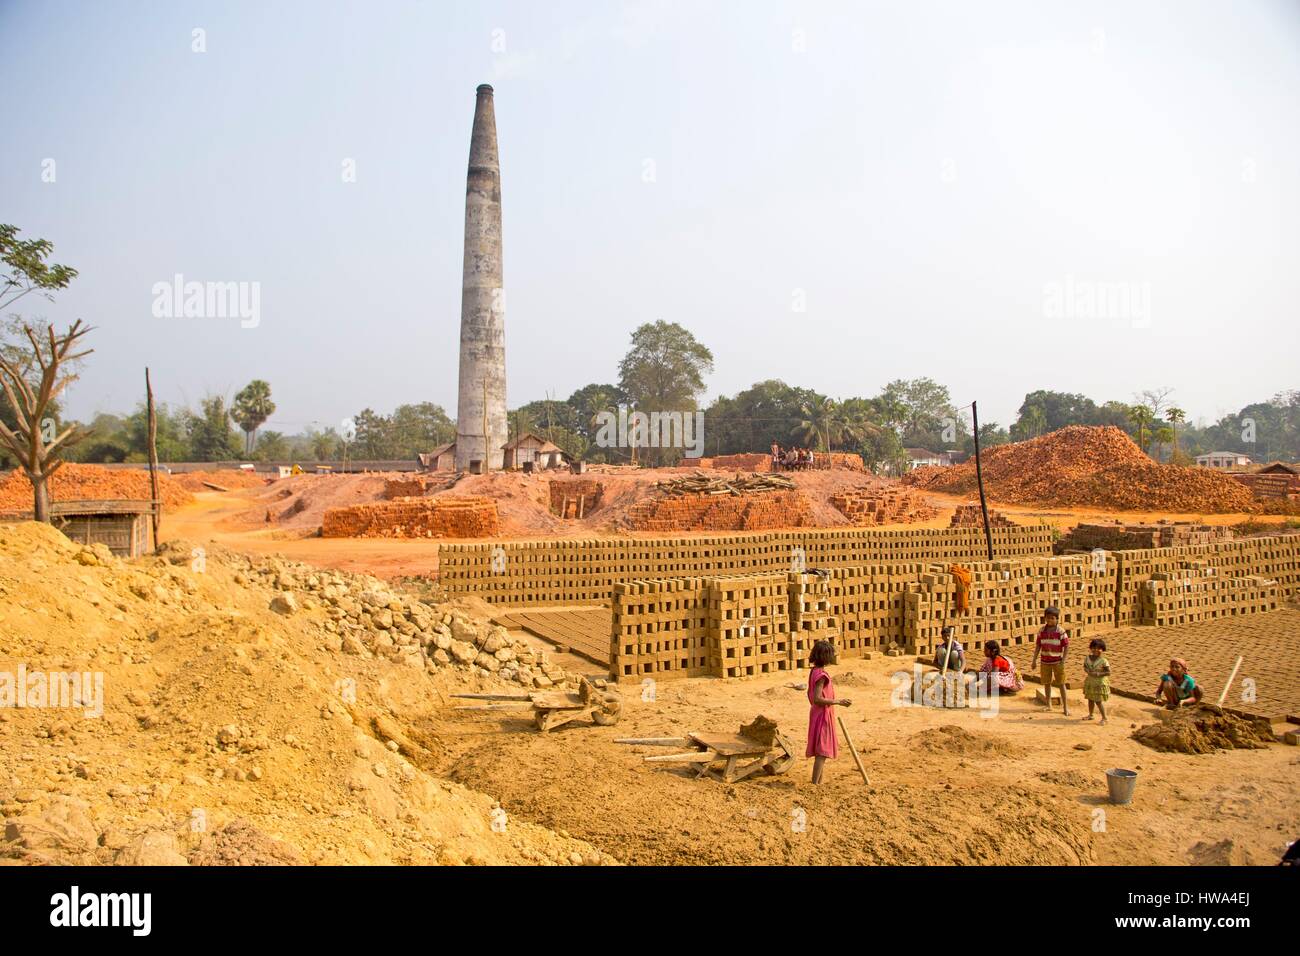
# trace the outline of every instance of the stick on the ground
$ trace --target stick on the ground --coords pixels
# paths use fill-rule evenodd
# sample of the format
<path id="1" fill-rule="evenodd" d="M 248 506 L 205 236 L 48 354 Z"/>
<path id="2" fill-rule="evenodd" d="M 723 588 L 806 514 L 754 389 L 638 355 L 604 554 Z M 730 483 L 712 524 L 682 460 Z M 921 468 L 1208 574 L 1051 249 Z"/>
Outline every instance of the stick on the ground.
<path id="1" fill-rule="evenodd" d="M 842 717 L 837 716 L 838 723 L 857 768 L 863 778 L 864 784 L 869 785 L 869 779 L 861 759 L 854 745 L 846 725 L 845 724 Z"/>
<path id="2" fill-rule="evenodd" d="M 1240 666 L 1243 660 L 1243 656 L 1239 655 L 1236 659 L 1234 666 L 1222 690 L 1218 700 L 1218 706 L 1222 707 L 1232 684 L 1238 672 Z"/>

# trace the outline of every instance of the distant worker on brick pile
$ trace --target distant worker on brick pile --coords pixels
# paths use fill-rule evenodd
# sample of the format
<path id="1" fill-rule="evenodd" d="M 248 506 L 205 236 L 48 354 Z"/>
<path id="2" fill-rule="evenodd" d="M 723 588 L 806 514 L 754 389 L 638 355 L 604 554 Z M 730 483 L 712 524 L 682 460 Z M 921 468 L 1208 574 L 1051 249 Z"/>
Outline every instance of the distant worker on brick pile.
<path id="1" fill-rule="evenodd" d="M 1063 715 L 1069 716 L 1065 677 L 1065 664 L 1068 653 L 1069 635 L 1058 627 L 1059 610 L 1053 606 L 1045 609 L 1043 617 L 1044 625 L 1036 637 L 1031 669 L 1038 666 L 1041 658 L 1041 669 L 1040 674 L 1046 706 L 1051 709 L 1053 683 L 1060 687 Z"/>
<path id="2" fill-rule="evenodd" d="M 774 441 L 771 445 L 771 470 L 775 472 L 781 470 L 781 466 L 783 451 L 779 443 Z"/>

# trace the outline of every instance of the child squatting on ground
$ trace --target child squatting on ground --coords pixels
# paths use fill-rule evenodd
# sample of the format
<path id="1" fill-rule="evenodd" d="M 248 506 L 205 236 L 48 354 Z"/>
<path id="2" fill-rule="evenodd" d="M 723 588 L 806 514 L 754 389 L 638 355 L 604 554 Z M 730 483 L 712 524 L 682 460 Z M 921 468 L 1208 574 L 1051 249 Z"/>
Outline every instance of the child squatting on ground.
<path id="1" fill-rule="evenodd" d="M 1162 675 L 1159 686 L 1156 691 L 1154 703 L 1167 705 L 1170 709 L 1178 709 L 1182 702 L 1190 699 L 1199 704 L 1202 698 L 1202 690 L 1187 670 L 1186 662 L 1180 658 L 1173 658 L 1170 662 L 1168 672 Z"/>
<path id="2" fill-rule="evenodd" d="M 1092 720 L 1094 715 L 1094 706 L 1100 713 L 1100 725 L 1107 724 L 1106 703 L 1110 696 L 1109 677 L 1111 672 L 1108 660 L 1103 655 L 1107 648 L 1104 640 L 1097 638 L 1089 642 L 1089 655 L 1084 659 L 1083 666 L 1085 677 L 1083 688 L 1083 694 L 1088 703 L 1088 714 L 1083 720 Z"/>
<path id="3" fill-rule="evenodd" d="M 834 706 L 850 706 L 850 699 L 836 699 L 831 678 L 824 668 L 828 665 L 838 663 L 835 648 L 829 641 L 821 640 L 816 642 L 810 654 L 809 662 L 812 667 L 809 678 L 807 691 L 810 704 L 810 713 L 806 756 L 814 758 L 812 784 L 821 784 L 825 760 L 836 757 L 838 752 L 836 731 L 831 711 Z"/>
<path id="4" fill-rule="evenodd" d="M 1069 715 L 1065 681 L 1065 663 L 1068 653 L 1068 634 L 1058 628 L 1059 610 L 1055 607 L 1047 607 L 1044 612 L 1044 625 L 1037 635 L 1030 670 L 1039 665 L 1041 656 L 1041 678 L 1046 706 L 1051 709 L 1053 683 L 1060 687 L 1062 711 L 1065 716 Z"/>

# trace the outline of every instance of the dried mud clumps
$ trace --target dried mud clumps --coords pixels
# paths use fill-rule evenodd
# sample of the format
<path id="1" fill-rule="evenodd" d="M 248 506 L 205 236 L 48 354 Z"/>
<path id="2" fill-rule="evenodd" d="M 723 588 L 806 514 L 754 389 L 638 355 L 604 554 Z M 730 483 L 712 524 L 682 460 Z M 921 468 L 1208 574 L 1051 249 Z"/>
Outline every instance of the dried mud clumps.
<path id="1" fill-rule="evenodd" d="M 1185 707 L 1162 714 L 1159 722 L 1139 728 L 1132 735 L 1133 739 L 1160 752 L 1203 754 L 1232 749 L 1262 749 L 1277 740 L 1268 721 L 1262 718 L 1247 719 L 1232 715 L 1213 704 L 1204 703 Z"/>

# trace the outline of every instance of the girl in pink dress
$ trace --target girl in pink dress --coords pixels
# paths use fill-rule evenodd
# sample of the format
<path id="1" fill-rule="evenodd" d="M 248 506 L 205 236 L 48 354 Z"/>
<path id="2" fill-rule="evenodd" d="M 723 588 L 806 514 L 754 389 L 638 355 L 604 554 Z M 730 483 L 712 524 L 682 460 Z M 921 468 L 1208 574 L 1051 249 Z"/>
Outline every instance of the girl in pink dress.
<path id="1" fill-rule="evenodd" d="M 806 756 L 814 758 L 812 784 L 821 784 L 825 760 L 837 756 L 837 737 L 831 710 L 835 706 L 850 706 L 849 699 L 836 699 L 831 678 L 824 668 L 829 664 L 838 663 L 835 648 L 829 641 L 821 640 L 814 645 L 809 658 L 812 669 L 809 676 L 808 697 L 811 705 Z"/>

